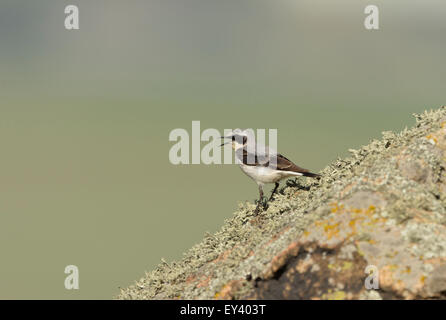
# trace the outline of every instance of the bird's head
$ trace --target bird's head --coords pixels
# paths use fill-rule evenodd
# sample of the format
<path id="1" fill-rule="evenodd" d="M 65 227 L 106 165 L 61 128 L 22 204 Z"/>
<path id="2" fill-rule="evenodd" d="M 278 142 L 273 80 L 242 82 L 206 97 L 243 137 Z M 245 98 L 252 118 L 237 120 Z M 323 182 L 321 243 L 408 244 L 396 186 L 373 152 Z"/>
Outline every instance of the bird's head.
<path id="1" fill-rule="evenodd" d="M 248 135 L 246 131 L 247 130 L 235 129 L 227 135 L 220 138 L 231 140 L 221 144 L 221 146 L 231 143 L 234 150 L 237 150 L 246 146 L 248 138 Z"/>

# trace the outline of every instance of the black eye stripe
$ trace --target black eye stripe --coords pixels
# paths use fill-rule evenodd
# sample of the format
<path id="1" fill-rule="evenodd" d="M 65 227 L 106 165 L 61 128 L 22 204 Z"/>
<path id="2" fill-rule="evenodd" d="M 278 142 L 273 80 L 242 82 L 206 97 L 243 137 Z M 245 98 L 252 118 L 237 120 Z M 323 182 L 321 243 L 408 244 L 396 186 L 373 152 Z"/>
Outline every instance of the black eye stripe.
<path id="1" fill-rule="evenodd" d="M 243 144 L 246 140 L 246 136 L 237 135 L 233 135 L 232 137 L 232 141 L 243 142 Z"/>

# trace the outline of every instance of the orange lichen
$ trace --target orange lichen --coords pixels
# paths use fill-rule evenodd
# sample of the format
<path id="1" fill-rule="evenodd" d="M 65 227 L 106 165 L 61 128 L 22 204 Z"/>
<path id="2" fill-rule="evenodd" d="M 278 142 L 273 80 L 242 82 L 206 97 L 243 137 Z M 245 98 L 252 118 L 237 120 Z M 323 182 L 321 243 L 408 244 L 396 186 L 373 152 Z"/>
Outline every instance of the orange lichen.
<path id="1" fill-rule="evenodd" d="M 333 219 L 329 219 L 328 221 L 326 220 L 320 221 L 316 221 L 314 224 L 319 227 L 322 227 L 327 239 L 330 239 L 339 234 L 339 228 L 340 222 L 335 223 Z"/>
<path id="2" fill-rule="evenodd" d="M 427 139 L 432 142 L 436 144 L 438 143 L 438 140 L 434 135 L 430 134 L 426 136 Z"/>
<path id="3" fill-rule="evenodd" d="M 331 211 L 333 213 L 339 213 L 344 209 L 344 205 L 343 204 L 339 205 L 336 203 L 331 203 L 330 205 L 332 206 Z"/>
<path id="4" fill-rule="evenodd" d="M 240 283 L 241 279 L 235 279 L 237 280 L 233 280 L 228 283 L 224 285 L 221 291 L 216 293 L 214 296 L 215 299 L 223 299 L 223 300 L 232 298 L 232 293 Z"/>

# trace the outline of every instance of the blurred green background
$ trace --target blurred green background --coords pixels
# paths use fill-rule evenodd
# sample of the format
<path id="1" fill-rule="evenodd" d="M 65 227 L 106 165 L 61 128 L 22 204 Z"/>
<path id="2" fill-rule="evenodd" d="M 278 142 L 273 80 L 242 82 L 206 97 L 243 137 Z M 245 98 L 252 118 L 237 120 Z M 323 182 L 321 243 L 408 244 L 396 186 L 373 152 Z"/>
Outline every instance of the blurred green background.
<path id="1" fill-rule="evenodd" d="M 363 25 L 365 8 L 371 1 L 354 0 L 196 0 L 120 1 L 0 0 L 0 298 L 108 299 L 155 267 L 163 257 L 167 260 L 180 259 L 183 252 L 201 239 L 206 231 L 215 232 L 237 207 L 237 201 L 253 201 L 257 196 L 257 186 L 234 165 L 171 165 L 168 159 L 170 130 L 177 128 L 191 129 L 192 120 L 201 120 L 201 128 L 278 128 L 278 150 L 301 166 L 318 171 L 338 157 L 347 155 L 347 149 L 367 144 L 371 138 L 379 138 L 383 130 L 400 130 L 415 123 L 411 114 L 446 104 L 446 37 L 446 3 L 442 0 L 417 0 L 372 1 L 380 10 L 380 31 L 366 31 Z M 64 7 L 69 4 L 79 5 L 81 30 L 67 31 L 64 27 Z M 81 289 L 69 291 L 64 288 L 64 267 L 70 264 L 79 266 Z"/>

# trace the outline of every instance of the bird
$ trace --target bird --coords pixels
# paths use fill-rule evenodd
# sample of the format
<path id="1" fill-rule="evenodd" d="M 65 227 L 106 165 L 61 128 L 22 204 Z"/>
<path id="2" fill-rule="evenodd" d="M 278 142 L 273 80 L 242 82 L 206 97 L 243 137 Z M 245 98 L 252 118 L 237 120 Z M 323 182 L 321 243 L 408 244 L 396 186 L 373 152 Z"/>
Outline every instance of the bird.
<path id="1" fill-rule="evenodd" d="M 267 146 L 262 146 L 255 143 L 255 138 L 251 135 L 249 130 L 235 129 L 227 135 L 220 138 L 225 139 L 230 139 L 230 141 L 225 142 L 220 145 L 221 146 L 231 143 L 236 155 L 236 161 L 244 173 L 257 183 L 259 192 L 259 198 L 257 206 L 254 212 L 257 214 L 260 212 L 264 197 L 263 188 L 264 185 L 274 183 L 275 186 L 268 201 L 271 201 L 279 186 L 279 181 L 286 178 L 293 177 L 302 176 L 314 178 L 318 178 L 322 176 L 306 169 L 299 167 L 283 155 L 276 152 L 271 148 Z"/>

